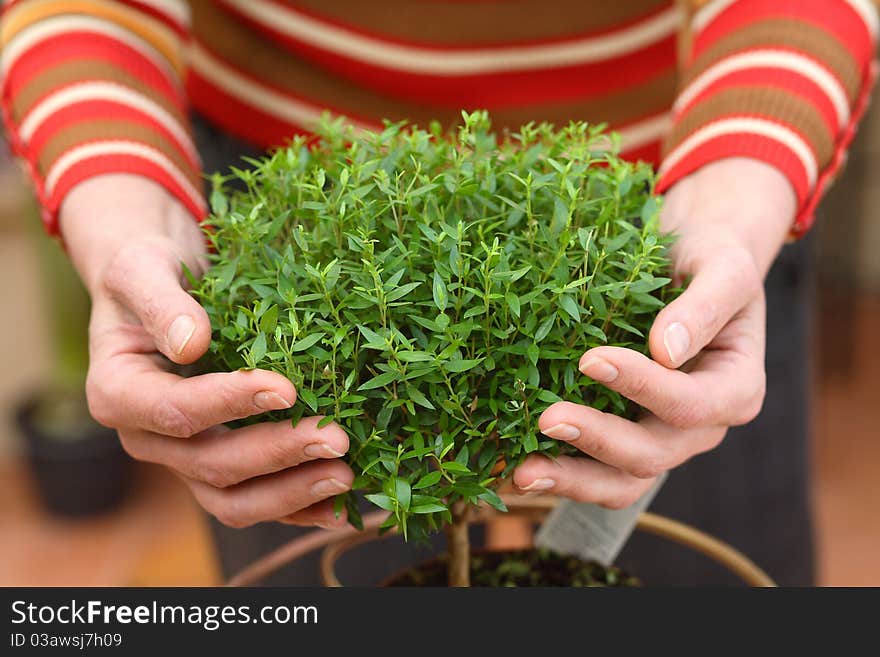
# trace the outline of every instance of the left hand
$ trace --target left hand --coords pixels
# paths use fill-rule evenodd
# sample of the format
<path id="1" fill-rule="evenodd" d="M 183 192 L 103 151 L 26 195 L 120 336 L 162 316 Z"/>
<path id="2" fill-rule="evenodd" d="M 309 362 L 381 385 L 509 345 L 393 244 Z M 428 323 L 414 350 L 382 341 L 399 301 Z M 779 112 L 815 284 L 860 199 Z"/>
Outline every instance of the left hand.
<path id="1" fill-rule="evenodd" d="M 708 165 L 678 183 L 667 193 L 661 217 L 661 230 L 678 235 L 671 252 L 676 283 L 691 279 L 684 293 L 659 313 L 649 335 L 650 358 L 626 348 L 602 347 L 589 350 L 580 358 L 579 369 L 586 375 L 621 393 L 650 412 L 637 423 L 572 402 L 557 402 L 543 413 L 538 423 L 544 435 L 569 442 L 594 459 L 562 457 L 555 461 L 539 455 L 530 456 L 514 473 L 514 484 L 520 492 L 545 491 L 611 508 L 623 508 L 633 503 L 649 488 L 658 475 L 721 443 L 729 427 L 744 424 L 755 418 L 761 408 L 765 392 L 765 302 L 762 282 L 794 219 L 796 200 L 792 186 L 778 170 L 753 159 L 731 158 Z"/>

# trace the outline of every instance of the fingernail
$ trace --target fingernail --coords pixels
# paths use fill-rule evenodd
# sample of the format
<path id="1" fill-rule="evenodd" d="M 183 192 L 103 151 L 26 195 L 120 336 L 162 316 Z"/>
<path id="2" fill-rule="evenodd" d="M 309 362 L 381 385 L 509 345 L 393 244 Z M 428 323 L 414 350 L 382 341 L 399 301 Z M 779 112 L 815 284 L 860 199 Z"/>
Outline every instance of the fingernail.
<path id="1" fill-rule="evenodd" d="M 521 487 L 521 490 L 528 491 L 539 491 L 552 489 L 556 484 L 555 480 L 548 478 L 540 478 L 535 480 L 527 486 Z"/>
<path id="2" fill-rule="evenodd" d="M 663 340 L 669 357 L 673 364 L 680 364 L 684 359 L 690 346 L 690 336 L 685 326 L 677 321 L 668 326 L 664 333 Z"/>
<path id="3" fill-rule="evenodd" d="M 311 494 L 315 497 L 322 498 L 341 493 L 347 491 L 349 487 L 338 479 L 331 478 L 319 480 L 319 481 L 312 485 L 311 489 Z"/>
<path id="4" fill-rule="evenodd" d="M 263 410 L 269 411 L 274 410 L 283 410 L 291 407 L 292 403 L 288 401 L 274 391 L 260 391 L 253 396 L 254 405 Z"/>
<path id="5" fill-rule="evenodd" d="M 181 354 L 191 338 L 196 328 L 194 320 L 189 315 L 181 315 L 176 317 L 169 327 L 166 336 L 167 343 L 176 354 Z"/>
<path id="6" fill-rule="evenodd" d="M 613 382 L 617 378 L 619 373 L 617 368 L 607 361 L 597 357 L 591 357 L 580 366 L 580 371 L 585 375 L 597 381 L 605 383 Z"/>
<path id="7" fill-rule="evenodd" d="M 303 451 L 306 456 L 313 458 L 337 458 L 341 457 L 345 454 L 338 451 L 323 443 L 313 443 L 306 446 Z"/>
<path id="8" fill-rule="evenodd" d="M 560 423 L 542 431 L 542 433 L 549 437 L 560 440 L 569 441 L 573 441 L 580 437 L 580 430 L 575 426 L 563 423 Z"/>

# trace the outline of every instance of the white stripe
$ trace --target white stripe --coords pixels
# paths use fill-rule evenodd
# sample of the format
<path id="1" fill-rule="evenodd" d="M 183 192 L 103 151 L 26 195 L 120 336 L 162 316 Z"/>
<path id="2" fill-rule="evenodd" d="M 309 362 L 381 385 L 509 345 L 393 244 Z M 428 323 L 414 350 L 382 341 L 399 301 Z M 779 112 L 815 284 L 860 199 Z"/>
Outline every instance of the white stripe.
<path id="1" fill-rule="evenodd" d="M 813 187 L 817 181 L 818 165 L 814 153 L 805 141 L 793 131 L 782 125 L 762 119 L 742 117 L 719 120 L 709 124 L 696 131 L 687 138 L 666 157 L 659 169 L 661 175 L 675 166 L 692 151 L 709 141 L 722 136 L 739 133 L 754 134 L 769 138 L 779 142 L 791 150 L 800 161 L 806 174 L 809 188 Z"/>
<path id="2" fill-rule="evenodd" d="M 245 77 L 231 69 L 198 44 L 193 43 L 190 50 L 190 59 L 193 70 L 220 89 L 265 113 L 297 126 L 306 128 L 318 121 L 326 110 L 320 106 L 291 98 Z M 621 150 L 633 150 L 662 138 L 671 126 L 671 114 L 663 113 L 630 125 L 618 131 L 621 138 Z M 374 124 L 349 119 L 348 121 L 358 129 L 374 131 L 381 128 L 378 123 Z"/>
<path id="3" fill-rule="evenodd" d="M 73 167 L 83 161 L 91 158 L 109 155 L 123 155 L 137 157 L 147 160 L 163 169 L 185 192 L 198 207 L 205 208 L 205 203 L 200 193 L 192 184 L 164 154 L 157 150 L 142 143 L 119 140 L 95 142 L 75 147 L 65 153 L 54 162 L 47 173 L 45 180 L 45 186 L 47 193 L 51 195 L 55 187 L 63 176 Z"/>
<path id="4" fill-rule="evenodd" d="M 302 127 L 307 127 L 320 120 L 326 110 L 319 106 L 292 98 L 243 76 L 220 61 L 198 44 L 193 43 L 189 52 L 191 67 L 218 88 L 252 106 L 283 121 Z M 357 128 L 374 130 L 380 127 L 379 124 L 372 125 L 349 119 L 349 122 Z"/>
<path id="5" fill-rule="evenodd" d="M 0 52 L 0 69 L 5 76 L 15 62 L 28 50 L 42 41 L 74 31 L 91 32 L 106 36 L 121 42 L 135 50 L 162 70 L 170 81 L 176 86 L 180 86 L 179 77 L 166 58 L 150 44 L 133 33 L 109 21 L 94 17 L 77 15 L 65 15 L 51 18 L 34 23 L 17 33 Z"/>
<path id="6" fill-rule="evenodd" d="M 84 82 L 65 87 L 49 95 L 24 116 L 20 124 L 19 133 L 24 142 L 28 142 L 43 123 L 58 111 L 73 104 L 92 101 L 108 101 L 136 109 L 154 119 L 169 131 L 184 149 L 193 162 L 198 162 L 198 154 L 187 132 L 169 112 L 152 100 L 138 92 L 113 82 Z"/>
<path id="7" fill-rule="evenodd" d="M 634 150 L 664 138 L 671 125 L 671 113 L 663 113 L 630 125 L 617 131 L 621 139 L 621 151 Z"/>
<path id="8" fill-rule="evenodd" d="M 141 4 L 146 5 L 167 16 L 182 27 L 188 27 L 190 23 L 190 10 L 189 3 L 182 0 L 138 0 Z"/>
<path id="9" fill-rule="evenodd" d="M 836 77 L 813 59 L 796 53 L 773 50 L 753 50 L 727 57 L 713 64 L 695 79 L 680 93 L 673 106 L 675 111 L 679 112 L 712 83 L 729 74 L 751 68 L 768 67 L 789 70 L 808 78 L 821 88 L 833 106 L 839 126 L 847 125 L 850 112 L 847 94 Z"/>
<path id="10" fill-rule="evenodd" d="M 877 10 L 873 3 L 869 0 L 845 0 L 857 14 L 858 13 L 864 22 L 871 36 L 872 40 L 876 40 L 878 32 L 878 19 Z"/>
<path id="11" fill-rule="evenodd" d="M 722 12 L 738 0 L 713 0 L 694 14 L 692 21 L 692 26 L 695 31 L 701 31 Z"/>
<path id="12" fill-rule="evenodd" d="M 243 14 L 273 30 L 280 31 L 307 43 L 359 61 L 395 70 L 424 74 L 447 75 L 461 75 L 537 69 L 606 60 L 634 52 L 675 33 L 679 27 L 680 13 L 677 5 L 637 24 L 610 34 L 582 38 L 561 43 L 526 46 L 470 49 L 466 48 L 444 51 L 416 46 L 397 44 L 373 38 L 313 18 L 288 7 L 284 7 L 262 0 L 222 0 Z"/>

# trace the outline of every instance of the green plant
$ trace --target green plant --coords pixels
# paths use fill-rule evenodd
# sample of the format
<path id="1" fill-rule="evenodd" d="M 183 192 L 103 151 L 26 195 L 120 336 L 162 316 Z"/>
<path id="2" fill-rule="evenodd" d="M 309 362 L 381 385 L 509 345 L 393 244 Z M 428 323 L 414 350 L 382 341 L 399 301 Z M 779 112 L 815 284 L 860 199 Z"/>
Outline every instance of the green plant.
<path id="1" fill-rule="evenodd" d="M 381 133 L 356 133 L 343 122 L 325 119 L 313 144 L 303 138 L 226 176 L 215 175 L 209 236 L 214 248 L 213 265 L 194 290 L 210 315 L 214 332 L 211 351 L 220 368 L 268 368 L 286 376 L 296 384 L 300 400 L 286 417 L 318 413 L 346 428 L 352 445 L 346 459 L 355 472 L 354 490 L 390 514 L 384 528 L 398 527 L 405 537 L 419 539 L 449 523 L 452 551 L 466 550 L 467 509 L 479 501 L 504 509 L 494 487 L 530 453 L 559 454 L 560 443 L 540 436 L 536 420 L 550 404 L 565 399 L 630 416 L 636 411 L 624 398 L 580 374 L 576 366 L 583 351 L 599 345 L 617 345 L 645 351 L 645 335 L 665 296 L 668 239 L 657 233 L 658 200 L 652 195 L 653 174 L 649 165 L 628 163 L 617 155 L 616 140 L 597 127 L 575 122 L 558 130 L 549 125 L 526 125 L 516 134 L 496 138 L 484 111 L 466 115 L 456 134 L 389 123 Z M 360 521 L 353 494 L 338 497 L 354 524 Z"/>

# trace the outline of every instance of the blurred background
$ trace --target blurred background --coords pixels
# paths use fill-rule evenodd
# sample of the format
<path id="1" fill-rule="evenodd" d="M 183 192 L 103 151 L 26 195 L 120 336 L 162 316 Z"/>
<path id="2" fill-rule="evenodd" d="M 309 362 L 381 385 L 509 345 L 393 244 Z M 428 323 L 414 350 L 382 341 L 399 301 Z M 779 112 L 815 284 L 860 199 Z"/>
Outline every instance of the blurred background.
<path id="1" fill-rule="evenodd" d="M 0 346 L 0 585 L 209 585 L 221 583 L 205 520 L 181 483 L 161 468 L 131 462 L 119 449 L 114 438 L 88 422 L 76 397 L 85 375 L 88 301 L 58 244 L 44 235 L 27 185 L 0 136 L 0 308 L 3 312 Z M 847 168 L 823 204 L 814 240 L 818 262 L 816 315 L 813 328 L 816 370 L 814 378 L 813 496 L 818 548 L 818 582 L 822 585 L 880 585 L 880 352 L 874 347 L 880 332 L 880 163 L 880 107 L 875 103 L 856 140 Z"/>

